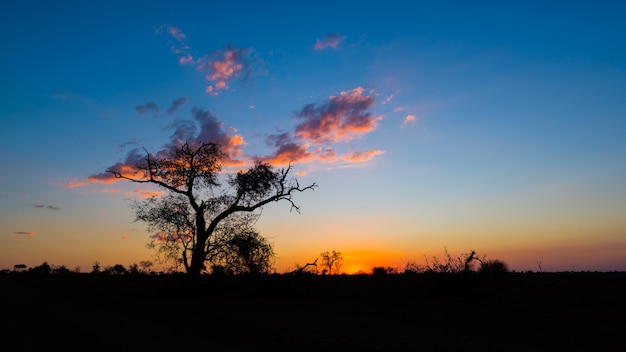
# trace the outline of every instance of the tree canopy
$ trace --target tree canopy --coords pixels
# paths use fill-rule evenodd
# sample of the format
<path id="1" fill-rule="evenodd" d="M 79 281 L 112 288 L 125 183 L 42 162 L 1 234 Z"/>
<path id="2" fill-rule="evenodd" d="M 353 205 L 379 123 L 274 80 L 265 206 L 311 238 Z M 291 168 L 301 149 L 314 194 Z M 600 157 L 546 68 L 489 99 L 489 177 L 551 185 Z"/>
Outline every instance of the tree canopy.
<path id="1" fill-rule="evenodd" d="M 277 170 L 267 163 L 258 161 L 249 167 L 226 176 L 226 182 L 222 181 L 223 160 L 225 155 L 221 153 L 219 144 L 212 142 L 189 141 L 177 144 L 154 155 L 144 149 L 144 156 L 136 152 L 126 165 L 107 170 L 118 178 L 134 182 L 155 184 L 167 192 L 163 195 L 132 204 L 137 220 L 147 223 L 150 231 L 158 231 L 152 238 L 152 246 L 166 259 L 182 265 L 189 276 L 196 279 L 206 267 L 206 263 L 235 272 L 258 272 L 266 270 L 273 254 L 272 246 L 251 227 L 259 216 L 257 210 L 272 202 L 286 201 L 299 213 L 299 207 L 292 199 L 296 193 L 314 189 L 316 184 L 301 186 L 296 178 L 290 176 L 291 166 Z"/>

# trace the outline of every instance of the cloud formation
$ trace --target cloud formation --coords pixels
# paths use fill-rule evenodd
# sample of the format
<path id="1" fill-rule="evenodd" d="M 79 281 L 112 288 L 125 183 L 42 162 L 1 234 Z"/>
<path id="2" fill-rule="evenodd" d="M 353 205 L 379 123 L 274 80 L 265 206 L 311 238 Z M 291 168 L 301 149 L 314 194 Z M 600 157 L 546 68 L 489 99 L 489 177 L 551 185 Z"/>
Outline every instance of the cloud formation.
<path id="1" fill-rule="evenodd" d="M 167 110 L 167 114 L 171 114 L 177 111 L 177 110 L 188 102 L 188 98 L 182 97 L 180 97 L 173 100 L 170 106 Z"/>
<path id="2" fill-rule="evenodd" d="M 345 161 L 353 163 L 363 162 L 368 161 L 374 158 L 375 156 L 380 155 L 384 153 L 384 151 L 378 150 L 365 150 L 367 151 L 349 153 L 342 155 L 341 158 Z"/>
<path id="3" fill-rule="evenodd" d="M 213 51 L 210 55 L 202 55 L 197 57 L 192 54 L 190 48 L 186 43 L 186 36 L 179 27 L 168 25 L 163 25 L 157 29 L 157 33 L 167 32 L 174 41 L 171 45 L 171 51 L 178 55 L 179 64 L 192 66 L 205 74 L 205 78 L 209 83 L 205 89 L 206 93 L 212 96 L 218 96 L 221 92 L 230 89 L 229 83 L 236 79 L 241 78 L 245 84 L 255 75 L 257 66 L 261 66 L 262 62 L 251 48 L 236 48 L 231 46 L 218 50 Z"/>
<path id="4" fill-rule="evenodd" d="M 173 130 L 168 143 L 155 153 L 156 157 L 166 158 L 183 143 L 189 142 L 192 146 L 210 142 L 219 144 L 224 155 L 223 162 L 224 167 L 245 166 L 246 161 L 241 148 L 247 144 L 242 136 L 236 133 L 236 129 L 229 129 L 230 134 L 224 129 L 223 122 L 219 121 L 210 111 L 195 107 L 191 110 L 195 121 L 181 120 L 176 121 L 168 127 Z M 124 160 L 117 163 L 108 168 L 127 177 L 138 179 L 142 179 L 146 176 L 141 171 L 137 172 L 133 165 L 141 164 L 146 158 L 145 151 L 137 147 L 129 152 Z M 88 177 L 89 182 L 110 184 L 120 180 L 109 172 L 95 173 Z"/>
<path id="5" fill-rule="evenodd" d="M 149 113 L 156 113 L 160 110 L 157 104 L 153 102 L 148 102 L 146 103 L 135 107 L 136 112 L 141 115 L 143 115 Z"/>
<path id="6" fill-rule="evenodd" d="M 13 234 L 21 235 L 29 237 L 32 237 L 36 235 L 36 232 L 30 231 L 17 231 L 12 233 L 15 233 Z"/>
<path id="7" fill-rule="evenodd" d="M 337 33 L 328 34 L 321 39 L 317 39 L 313 49 L 320 51 L 329 48 L 338 49 L 340 46 L 346 38 L 346 36 L 340 35 Z"/>
<path id="8" fill-rule="evenodd" d="M 73 188 L 86 186 L 88 183 L 84 181 L 82 181 L 77 178 L 70 178 L 66 183 L 62 184 L 57 184 L 55 185 L 67 188 Z"/>
<path id="9" fill-rule="evenodd" d="M 292 133 L 285 132 L 268 136 L 266 142 L 274 151 L 271 155 L 258 158 L 273 165 L 280 166 L 298 162 L 302 163 L 311 162 L 334 163 L 340 161 L 352 163 L 357 162 L 366 162 L 384 151 L 374 150 L 344 154 L 339 156 L 332 144 L 337 143 L 345 143 L 371 132 L 377 128 L 377 122 L 383 118 L 379 116 L 373 116 L 370 110 L 375 102 L 373 92 L 365 93 L 361 86 L 351 90 L 342 92 L 336 96 L 330 96 L 327 101 L 319 105 L 309 103 L 293 115 L 299 122 L 295 127 Z"/>
<path id="10" fill-rule="evenodd" d="M 59 210 L 63 209 L 62 208 L 50 205 L 38 204 L 32 204 L 33 207 L 38 208 L 43 208 L 51 210 L 55 210 L 55 211 Z"/>
<path id="11" fill-rule="evenodd" d="M 136 189 L 130 192 L 129 191 L 129 195 L 137 195 L 141 197 L 142 198 L 148 198 L 155 197 L 159 196 L 164 193 L 162 190 L 155 190 L 157 191 L 149 190 Z"/>
<path id="12" fill-rule="evenodd" d="M 56 92 L 58 93 L 47 94 L 47 95 L 50 99 L 64 101 L 75 99 L 79 98 L 79 95 L 74 93 L 68 92 Z"/>
<path id="13" fill-rule="evenodd" d="M 230 47 L 223 50 L 216 50 L 209 56 L 201 58 L 198 63 L 197 68 L 202 71 L 206 72 L 205 79 L 212 83 L 206 87 L 205 92 L 213 96 L 219 95 L 220 91 L 229 89 L 228 83 L 233 80 L 241 76 L 246 83 L 254 74 L 254 64 L 257 60 L 254 56 L 252 49 L 247 48 L 241 49 Z"/>
<path id="14" fill-rule="evenodd" d="M 417 119 L 415 115 L 407 115 L 404 120 L 402 124 L 403 129 L 406 125 L 413 127 L 417 121 Z"/>
<path id="15" fill-rule="evenodd" d="M 373 106 L 375 101 L 372 94 L 366 95 L 363 94 L 363 88 L 359 87 L 346 92 L 342 92 L 337 96 L 331 96 L 327 102 L 321 105 L 309 104 L 304 107 L 300 112 L 296 113 L 296 117 L 303 120 L 295 129 L 294 136 L 301 140 L 308 140 L 317 143 L 349 141 L 354 138 L 375 130 L 377 126 L 377 121 L 383 118 L 380 116 L 374 117 L 368 110 Z"/>

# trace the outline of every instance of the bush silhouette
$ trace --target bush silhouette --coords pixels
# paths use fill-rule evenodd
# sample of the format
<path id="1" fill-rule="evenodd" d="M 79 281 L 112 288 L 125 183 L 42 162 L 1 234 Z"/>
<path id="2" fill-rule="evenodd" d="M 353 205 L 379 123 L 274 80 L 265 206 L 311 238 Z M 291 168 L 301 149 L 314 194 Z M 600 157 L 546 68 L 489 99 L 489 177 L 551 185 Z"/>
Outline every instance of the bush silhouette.
<path id="1" fill-rule="evenodd" d="M 491 260 L 485 260 L 481 262 L 481 266 L 478 272 L 485 274 L 501 274 L 509 272 L 507 264 L 501 260 L 495 259 Z"/>

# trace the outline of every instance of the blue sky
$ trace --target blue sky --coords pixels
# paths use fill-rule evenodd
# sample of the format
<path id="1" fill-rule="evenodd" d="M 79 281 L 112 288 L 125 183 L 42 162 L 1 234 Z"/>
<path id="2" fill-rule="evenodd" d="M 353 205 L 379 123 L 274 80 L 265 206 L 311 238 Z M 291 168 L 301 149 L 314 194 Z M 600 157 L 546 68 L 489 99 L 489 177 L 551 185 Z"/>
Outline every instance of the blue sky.
<path id="1" fill-rule="evenodd" d="M 368 270 L 374 265 L 402 266 L 448 250 L 454 254 L 469 251 L 504 260 L 515 270 L 536 270 L 539 261 L 546 270 L 626 270 L 626 254 L 626 27 L 622 19 L 626 5 L 620 1 L 428 2 L 318 2 L 307 4 L 237 1 L 221 4 L 191 1 L 60 1 L 7 1 L 1 14 L 0 104 L 0 159 L 5 171 L 0 177 L 0 268 L 22 263 L 32 266 L 46 262 L 88 270 L 95 260 L 107 265 L 131 263 L 151 259 L 144 224 L 134 222 L 128 199 L 143 196 L 136 184 L 106 183 L 92 177 L 123 161 L 134 147 L 157 151 L 177 132 L 190 133 L 190 123 L 199 116 L 221 123 L 220 137 L 232 142 L 233 159 L 244 163 L 256 158 L 277 162 L 279 154 L 291 158 L 302 182 L 320 184 L 318 190 L 297 196 L 302 214 L 290 213 L 287 203 L 265 208 L 257 227 L 272 241 L 278 253 L 277 269 L 284 270 L 313 259 L 322 251 L 335 249 L 345 253 L 345 271 Z"/>

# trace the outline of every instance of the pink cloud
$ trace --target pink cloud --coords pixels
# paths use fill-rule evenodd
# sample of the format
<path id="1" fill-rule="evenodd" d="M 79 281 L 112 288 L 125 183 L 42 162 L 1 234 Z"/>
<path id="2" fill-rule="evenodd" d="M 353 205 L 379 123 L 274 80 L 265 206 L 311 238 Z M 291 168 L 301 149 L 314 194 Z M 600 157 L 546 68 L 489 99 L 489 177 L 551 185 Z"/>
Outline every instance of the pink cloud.
<path id="1" fill-rule="evenodd" d="M 335 163 L 339 161 L 348 162 L 361 162 L 369 160 L 378 155 L 382 154 L 382 151 L 368 151 L 343 155 L 339 158 L 334 148 L 327 145 L 331 143 L 347 142 L 373 131 L 377 128 L 377 122 L 383 118 L 379 116 L 375 117 L 368 111 L 374 104 L 373 94 L 364 94 L 364 90 L 359 87 L 331 97 L 322 105 L 308 104 L 294 116 L 304 121 L 295 126 L 293 133 L 284 133 L 268 136 L 266 141 L 269 146 L 274 148 L 274 152 L 269 156 L 256 158 L 276 166 L 282 166 L 292 163 L 308 163 L 312 162 Z"/>
<path id="2" fill-rule="evenodd" d="M 165 25 L 157 28 L 157 33 L 167 32 L 174 40 L 171 48 L 174 53 L 178 55 L 178 62 L 182 65 L 190 65 L 196 67 L 196 69 L 205 73 L 205 78 L 210 84 L 206 87 L 205 92 L 210 95 L 215 96 L 219 95 L 221 91 L 230 89 L 228 83 L 239 78 L 243 78 L 244 83 L 253 77 L 255 73 L 255 67 L 261 63 L 261 59 L 257 58 L 251 48 L 240 48 L 228 47 L 222 50 L 215 50 L 209 55 L 202 55 L 197 57 L 191 53 L 191 49 L 186 43 L 187 37 L 180 28 L 169 25 Z"/>
<path id="3" fill-rule="evenodd" d="M 315 156 L 308 151 L 308 145 L 300 144 L 292 141 L 292 140 L 288 133 L 284 133 L 277 135 L 268 136 L 268 143 L 275 148 L 275 152 L 271 156 L 260 159 L 275 166 L 284 166 L 290 163 L 305 162 L 312 160 Z"/>
<path id="4" fill-rule="evenodd" d="M 171 51 L 177 54 L 182 54 L 188 51 L 190 49 L 185 42 L 186 36 L 180 28 L 170 25 L 164 25 L 157 28 L 157 33 L 161 33 L 164 29 L 174 40 L 174 43 L 171 43 Z"/>
<path id="5" fill-rule="evenodd" d="M 184 56 L 180 57 L 179 58 L 179 63 L 182 65 L 191 65 L 195 63 L 193 57 L 189 54 L 185 54 Z"/>
<path id="6" fill-rule="evenodd" d="M 17 231 L 12 233 L 15 233 L 13 234 L 21 235 L 29 237 L 32 237 L 36 235 L 36 232 L 30 231 Z"/>
<path id="7" fill-rule="evenodd" d="M 206 72 L 205 79 L 212 83 L 205 88 L 207 93 L 214 96 L 219 94 L 220 91 L 229 89 L 228 83 L 238 78 L 243 77 L 244 82 L 251 78 L 254 74 L 254 66 L 260 62 L 255 58 L 252 49 L 246 48 L 241 49 L 229 47 L 223 50 L 216 50 L 209 56 L 197 60 L 197 69 Z"/>
<path id="8" fill-rule="evenodd" d="M 346 36 L 342 36 L 337 33 L 331 33 L 333 34 L 328 34 L 321 39 L 317 39 L 315 44 L 314 49 L 319 51 L 327 48 L 331 48 L 335 49 L 339 47 L 346 38 Z"/>
<path id="9" fill-rule="evenodd" d="M 126 177 L 140 179 L 145 179 L 145 175 L 141 172 L 137 172 L 137 171 L 133 166 L 139 159 L 138 150 L 134 148 L 129 154 L 124 162 L 119 162 L 108 168 Z M 121 179 L 115 177 L 114 173 L 104 172 L 91 175 L 87 178 L 90 183 L 98 183 L 111 184 L 116 182 Z M 120 191 L 118 190 L 103 190 L 102 192 L 112 193 Z"/>
<path id="10" fill-rule="evenodd" d="M 76 178 L 72 178 L 65 183 L 63 184 L 57 184 L 57 186 L 60 186 L 68 188 L 82 187 L 87 185 L 88 183 L 84 181 L 80 181 L 80 180 Z"/>
<path id="11" fill-rule="evenodd" d="M 407 115 L 404 120 L 402 126 L 403 127 L 408 126 L 406 125 L 414 126 L 417 121 L 417 119 L 415 115 Z"/>
<path id="12" fill-rule="evenodd" d="M 143 198 L 148 198 L 160 196 L 164 192 L 160 190 L 153 191 L 151 190 L 146 190 L 136 189 L 128 193 L 131 194 L 138 195 Z"/>
<path id="13" fill-rule="evenodd" d="M 337 96 L 331 96 L 327 102 L 319 106 L 312 104 L 306 105 L 295 117 L 305 120 L 297 126 L 294 134 L 297 139 L 308 140 L 317 143 L 348 141 L 354 138 L 375 130 L 377 126 L 377 121 L 382 120 L 381 116 L 374 117 L 368 110 L 374 105 L 374 99 L 372 95 L 363 95 L 363 88 L 359 87 L 346 92 L 342 92 Z"/>
<path id="14" fill-rule="evenodd" d="M 130 238 L 129 237 L 125 235 L 123 235 L 119 238 L 122 240 L 126 240 Z"/>
<path id="15" fill-rule="evenodd" d="M 104 189 L 99 192 L 103 193 L 118 193 L 122 192 L 118 189 Z"/>
<path id="16" fill-rule="evenodd" d="M 367 151 L 349 153 L 341 156 L 341 159 L 347 162 L 354 163 L 358 163 L 368 161 L 374 158 L 375 156 L 380 155 L 384 153 L 384 151 L 378 150 L 365 150 Z"/>

